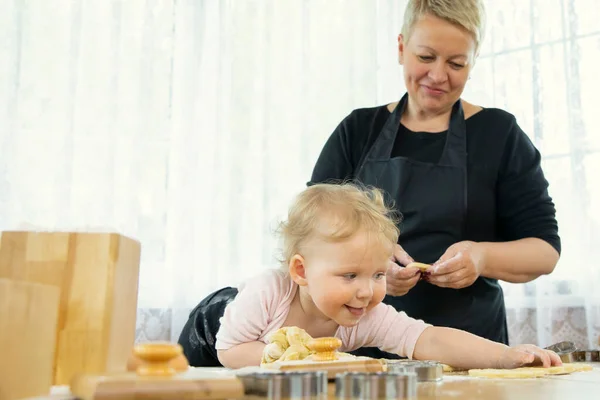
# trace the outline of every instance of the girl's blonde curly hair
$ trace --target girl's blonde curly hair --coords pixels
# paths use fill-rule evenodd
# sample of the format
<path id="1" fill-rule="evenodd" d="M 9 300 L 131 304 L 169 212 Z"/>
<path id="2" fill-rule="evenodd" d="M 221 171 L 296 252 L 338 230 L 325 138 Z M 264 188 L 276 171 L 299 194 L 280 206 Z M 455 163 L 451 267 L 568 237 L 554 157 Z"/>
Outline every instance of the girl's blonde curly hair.
<path id="1" fill-rule="evenodd" d="M 322 240 L 333 242 L 338 242 L 349 238 L 358 232 L 367 232 L 375 234 L 377 239 L 391 245 L 397 243 L 400 231 L 397 227 L 398 218 L 392 208 L 386 205 L 383 192 L 375 188 L 360 187 L 352 183 L 332 184 L 323 183 L 310 186 L 297 196 L 289 209 L 287 220 L 279 225 L 279 232 L 283 240 L 282 268 L 286 269 L 291 258 L 296 254 L 301 254 L 303 244 L 310 238 L 317 237 Z"/>

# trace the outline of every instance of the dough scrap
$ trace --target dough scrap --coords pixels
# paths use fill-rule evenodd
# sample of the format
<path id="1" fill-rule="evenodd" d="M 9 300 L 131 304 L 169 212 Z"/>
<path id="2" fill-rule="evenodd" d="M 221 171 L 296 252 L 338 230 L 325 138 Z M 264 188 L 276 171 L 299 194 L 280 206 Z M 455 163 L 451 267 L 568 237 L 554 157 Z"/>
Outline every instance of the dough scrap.
<path id="1" fill-rule="evenodd" d="M 407 268 L 412 267 L 414 267 L 419 269 L 422 271 L 424 271 L 430 268 L 431 266 L 432 265 L 428 264 L 417 262 L 413 262 L 406 265 Z"/>
<path id="2" fill-rule="evenodd" d="M 441 364 L 443 369 L 443 372 L 447 373 L 460 372 L 467 371 L 464 369 L 458 368 L 445 364 Z"/>

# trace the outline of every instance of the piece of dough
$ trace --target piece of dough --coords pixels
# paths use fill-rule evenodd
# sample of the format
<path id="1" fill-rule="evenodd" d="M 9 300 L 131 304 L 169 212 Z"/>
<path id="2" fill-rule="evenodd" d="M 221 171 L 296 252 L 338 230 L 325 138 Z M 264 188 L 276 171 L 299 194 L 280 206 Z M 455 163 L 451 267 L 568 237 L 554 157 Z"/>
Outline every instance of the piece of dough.
<path id="1" fill-rule="evenodd" d="M 318 346 L 314 349 L 311 347 L 320 342 L 335 344 L 334 348 L 338 348 L 341 344 L 340 338 L 322 338 L 314 339 L 303 329 L 296 327 L 283 327 L 269 334 L 267 337 L 268 344 L 264 348 L 261 360 L 261 366 L 266 366 L 273 363 L 286 361 L 299 360 L 323 361 L 319 357 L 313 358 L 317 350 L 323 346 Z M 356 358 L 352 355 L 335 351 L 326 359 L 332 359 L 336 360 L 341 359 Z"/>
<path id="2" fill-rule="evenodd" d="M 464 369 L 456 368 L 446 364 L 442 364 L 443 372 L 447 373 L 458 372 L 467 371 Z"/>
<path id="3" fill-rule="evenodd" d="M 267 340 L 271 343 L 276 343 L 280 345 L 283 349 L 287 348 L 289 345 L 288 341 L 286 336 L 287 328 L 281 328 L 271 333 L 267 338 Z"/>
<path id="4" fill-rule="evenodd" d="M 575 368 L 569 364 L 564 364 L 561 366 L 554 366 L 545 368 L 540 366 L 536 367 L 527 367 L 517 368 L 520 370 L 533 370 L 544 371 L 546 375 L 560 375 L 569 374 L 575 372 Z"/>
<path id="5" fill-rule="evenodd" d="M 545 368 L 540 366 L 536 367 L 524 367 L 513 369 L 477 369 L 469 370 L 469 376 L 488 378 L 517 379 L 542 377 L 548 375 L 563 375 L 575 372 L 589 371 L 593 369 L 592 365 L 575 363 L 565 363 L 560 366 L 554 366 Z M 443 370 L 446 372 L 451 372 L 449 371 Z"/>
<path id="6" fill-rule="evenodd" d="M 563 366 L 564 366 L 571 371 L 569 372 L 580 372 L 589 371 L 593 370 L 593 366 L 588 364 L 578 363 L 564 363 Z"/>
<path id="7" fill-rule="evenodd" d="M 421 271 L 425 271 L 429 269 L 432 266 L 429 264 L 421 263 L 417 262 L 413 262 L 406 265 L 406 268 L 408 268 L 412 267 L 420 269 Z"/>
<path id="8" fill-rule="evenodd" d="M 594 368 L 590 365 L 585 364 L 569 363 L 564 363 L 560 366 L 553 366 L 545 368 L 541 366 L 531 367 L 522 367 L 517 370 L 527 370 L 544 371 L 546 375 L 563 375 L 570 374 L 576 372 L 589 371 Z"/>
<path id="9" fill-rule="evenodd" d="M 470 376 L 485 378 L 515 379 L 537 378 L 545 376 L 547 374 L 544 368 L 519 368 L 515 369 L 473 369 L 468 372 Z"/>
<path id="10" fill-rule="evenodd" d="M 278 361 L 301 360 L 306 358 L 312 353 L 307 347 L 300 343 L 296 343 L 289 346 L 278 360 Z"/>
<path id="11" fill-rule="evenodd" d="M 284 346 L 279 342 L 273 342 L 266 345 L 263 351 L 263 355 L 261 363 L 271 363 L 279 359 L 284 354 L 285 350 Z"/>
<path id="12" fill-rule="evenodd" d="M 302 360 L 314 353 L 305 345 L 313 338 L 304 330 L 297 327 L 283 327 L 269 334 L 267 338 L 269 342 L 264 348 L 261 360 L 261 365 L 269 364 L 279 361 Z"/>
<path id="13" fill-rule="evenodd" d="M 305 330 L 297 327 L 288 327 L 286 331 L 286 335 L 287 341 L 290 345 L 300 345 L 305 346 L 312 338 Z"/>

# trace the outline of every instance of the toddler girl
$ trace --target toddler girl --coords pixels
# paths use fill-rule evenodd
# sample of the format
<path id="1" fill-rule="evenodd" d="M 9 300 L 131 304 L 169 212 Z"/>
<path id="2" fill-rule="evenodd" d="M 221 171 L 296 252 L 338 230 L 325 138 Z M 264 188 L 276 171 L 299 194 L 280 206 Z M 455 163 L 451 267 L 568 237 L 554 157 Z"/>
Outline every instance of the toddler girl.
<path id="1" fill-rule="evenodd" d="M 545 366 L 561 365 L 560 359 L 555 353 L 530 345 L 511 347 L 484 339 L 461 330 L 432 326 L 420 320 L 416 320 L 382 302 L 386 292 L 386 272 L 393 261 L 393 252 L 399 233 L 391 211 L 385 204 L 380 190 L 360 188 L 350 184 L 337 185 L 319 184 L 305 189 L 296 199 L 289 211 L 287 221 L 281 225 L 284 268 L 269 270 L 241 285 L 237 294 L 227 301 L 221 301 L 224 312 L 216 336 L 215 349 L 219 364 L 231 368 L 259 365 L 270 334 L 282 327 L 295 326 L 303 329 L 312 337 L 338 337 L 342 343 L 341 352 L 349 352 L 362 347 L 377 347 L 384 351 L 413 359 L 434 360 L 459 368 L 513 368 L 537 361 Z M 203 361 L 195 362 L 193 351 L 185 351 L 192 365 L 209 365 Z M 214 332 L 205 332 L 201 334 L 213 337 Z"/>

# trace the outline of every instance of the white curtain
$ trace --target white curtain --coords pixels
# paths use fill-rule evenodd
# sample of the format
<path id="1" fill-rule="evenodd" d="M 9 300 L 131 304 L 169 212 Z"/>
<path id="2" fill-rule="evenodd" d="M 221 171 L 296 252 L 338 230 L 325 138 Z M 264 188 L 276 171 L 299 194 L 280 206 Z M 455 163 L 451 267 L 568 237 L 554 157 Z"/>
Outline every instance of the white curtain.
<path id="1" fill-rule="evenodd" d="M 272 233 L 294 195 L 304 187 L 323 144 L 338 122 L 354 108 L 373 106 L 396 100 L 404 93 L 401 68 L 397 63 L 396 46 L 405 0 L 0 0 L 0 230 L 32 226 L 48 229 L 110 229 L 139 239 L 143 245 L 139 295 L 138 340 L 176 339 L 190 309 L 208 293 L 223 286 L 234 285 L 261 270 L 274 266 L 278 242 Z M 595 128 L 600 83 L 596 72 L 600 57 L 599 12 L 594 0 L 488 0 L 488 35 L 464 98 L 487 107 L 502 107 L 515 115 L 543 154 L 545 169 L 557 207 L 564 252 L 556 272 L 527 285 L 505 285 L 512 343 L 529 342 L 547 345 L 560 340 L 573 340 L 581 347 L 595 346 L 600 332 L 600 295 L 592 287 L 599 284 L 600 189 L 592 180 L 600 165 L 600 135 Z"/>

